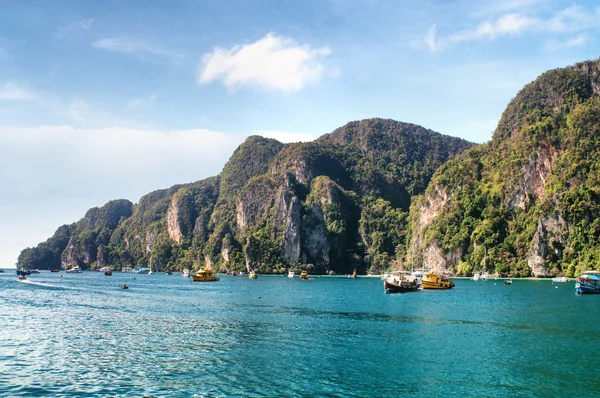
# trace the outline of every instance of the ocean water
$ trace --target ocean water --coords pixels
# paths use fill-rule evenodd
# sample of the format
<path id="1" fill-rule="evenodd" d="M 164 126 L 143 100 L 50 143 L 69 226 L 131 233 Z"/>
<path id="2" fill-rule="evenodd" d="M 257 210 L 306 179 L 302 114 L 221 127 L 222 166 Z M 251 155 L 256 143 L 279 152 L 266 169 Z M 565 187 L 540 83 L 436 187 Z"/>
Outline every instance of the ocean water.
<path id="1" fill-rule="evenodd" d="M 0 396 L 65 397 L 69 396 L 172 397 L 353 396 L 359 397 L 436 396 L 595 396 L 598 392 L 597 363 L 600 334 L 600 296 L 576 296 L 573 282 L 553 284 L 549 281 L 514 280 L 513 286 L 504 286 L 501 281 L 455 280 L 456 287 L 448 291 L 424 291 L 402 294 L 384 294 L 382 281 L 373 277 L 356 279 L 325 277 L 305 280 L 260 276 L 256 281 L 243 277 L 222 276 L 219 283 L 193 283 L 177 274 L 139 275 L 116 273 L 109 277 L 101 273 L 59 274 L 46 272 L 28 277 L 30 283 L 18 283 L 13 273 L 0 274 Z M 124 282 L 130 286 L 129 290 L 119 289 Z"/>

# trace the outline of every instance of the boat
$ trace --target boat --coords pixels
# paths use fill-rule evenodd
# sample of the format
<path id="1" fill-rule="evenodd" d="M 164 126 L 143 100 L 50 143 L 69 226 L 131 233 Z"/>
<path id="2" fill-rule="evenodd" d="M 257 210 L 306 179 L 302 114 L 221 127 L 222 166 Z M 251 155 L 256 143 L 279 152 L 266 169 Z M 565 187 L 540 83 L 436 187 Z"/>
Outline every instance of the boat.
<path id="1" fill-rule="evenodd" d="M 60 269 L 53 268 L 55 269 L 51 269 L 50 272 L 56 273 L 60 272 Z"/>
<path id="2" fill-rule="evenodd" d="M 172 272 L 170 271 L 165 271 L 164 274 L 167 275 L 172 275 Z"/>
<path id="3" fill-rule="evenodd" d="M 295 272 L 293 270 L 289 270 L 287 276 L 289 278 L 294 278 L 295 276 Z"/>
<path id="4" fill-rule="evenodd" d="M 356 269 L 354 269 L 353 274 L 349 275 L 348 274 L 348 278 L 357 278 L 357 274 Z"/>
<path id="5" fill-rule="evenodd" d="M 237 274 L 240 276 L 242 276 L 242 277 L 247 275 L 247 273 L 243 271 L 241 271 Z"/>
<path id="6" fill-rule="evenodd" d="M 195 275 L 191 275 L 192 281 L 195 282 L 209 282 L 218 281 L 221 279 L 215 275 L 216 272 L 210 269 L 207 269 L 203 267 L 198 270 Z"/>
<path id="7" fill-rule="evenodd" d="M 494 276 L 486 272 L 482 274 L 481 273 L 480 279 L 483 280 L 492 280 L 497 279 Z"/>
<path id="8" fill-rule="evenodd" d="M 4 273 L 6 272 L 2 269 L 0 269 L 0 273 Z"/>
<path id="9" fill-rule="evenodd" d="M 182 272 L 182 277 L 186 278 L 190 277 L 190 270 L 188 269 L 184 269 Z"/>
<path id="10" fill-rule="evenodd" d="M 104 275 L 109 276 L 113 275 L 112 274 L 112 270 L 109 269 L 104 271 Z"/>
<path id="11" fill-rule="evenodd" d="M 17 268 L 16 270 L 16 274 L 19 275 L 23 276 L 27 275 L 31 275 L 31 271 L 27 268 Z"/>
<path id="12" fill-rule="evenodd" d="M 300 279 L 302 280 L 306 280 L 308 279 L 308 275 L 307 271 L 302 271 L 300 275 Z"/>
<path id="13" fill-rule="evenodd" d="M 429 271 L 430 272 L 425 272 L 421 280 L 421 284 L 423 289 L 452 289 L 455 285 L 452 279 L 441 273 Z"/>
<path id="14" fill-rule="evenodd" d="M 480 279 L 480 274 L 478 273 L 476 273 L 474 274 L 472 279 L 475 281 L 481 280 Z"/>
<path id="15" fill-rule="evenodd" d="M 121 272 L 126 273 L 132 273 L 134 272 L 133 268 L 127 267 L 121 269 Z"/>
<path id="16" fill-rule="evenodd" d="M 600 272 L 591 270 L 583 272 L 577 280 L 575 287 L 576 293 L 581 294 L 596 294 L 600 293 Z"/>
<path id="17" fill-rule="evenodd" d="M 39 269 L 34 269 L 30 270 L 31 274 L 40 274 L 40 273 Z"/>
<path id="18" fill-rule="evenodd" d="M 151 270 L 149 268 L 145 267 L 136 267 L 133 272 L 137 274 L 149 274 L 149 273 Z"/>
<path id="19" fill-rule="evenodd" d="M 504 283 L 504 285 L 512 285 L 512 280 L 505 280 Z"/>
<path id="20" fill-rule="evenodd" d="M 257 278 L 257 274 L 253 271 L 251 271 L 248 275 L 249 279 L 255 279 Z"/>
<path id="21" fill-rule="evenodd" d="M 416 279 L 411 278 L 407 271 L 399 271 L 393 272 L 384 280 L 384 287 L 385 293 L 402 293 L 409 292 L 418 291 L 419 286 Z"/>
<path id="22" fill-rule="evenodd" d="M 70 269 L 66 270 L 67 273 L 80 273 L 82 272 L 79 266 L 75 266 Z"/>
<path id="23" fill-rule="evenodd" d="M 563 277 L 556 277 L 552 278 L 552 282 L 556 282 L 563 283 L 568 282 L 569 278 L 565 276 L 561 276 Z"/>

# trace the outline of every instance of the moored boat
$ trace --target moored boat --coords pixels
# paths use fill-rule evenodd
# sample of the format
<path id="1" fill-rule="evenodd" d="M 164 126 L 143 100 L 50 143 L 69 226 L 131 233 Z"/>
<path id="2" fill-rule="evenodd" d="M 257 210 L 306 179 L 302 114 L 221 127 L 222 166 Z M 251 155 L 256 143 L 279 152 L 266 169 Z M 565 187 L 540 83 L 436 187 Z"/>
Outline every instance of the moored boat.
<path id="1" fill-rule="evenodd" d="M 504 283 L 504 285 L 512 285 L 512 280 L 505 280 Z"/>
<path id="2" fill-rule="evenodd" d="M 478 273 L 476 273 L 474 274 L 472 279 L 475 281 L 481 280 L 480 279 L 480 274 Z"/>
<path id="3" fill-rule="evenodd" d="M 386 293 L 401 293 L 417 291 L 419 286 L 417 282 L 416 278 L 410 278 L 407 272 L 392 272 L 384 281 L 384 289 Z"/>
<path id="4" fill-rule="evenodd" d="M 4 273 L 6 272 L 2 269 L 0 269 L 0 273 Z"/>
<path id="5" fill-rule="evenodd" d="M 307 280 L 308 278 L 308 272 L 306 271 L 302 271 L 300 275 L 300 279 L 303 280 Z"/>
<path id="6" fill-rule="evenodd" d="M 257 274 L 253 271 L 249 271 L 251 272 L 248 275 L 249 279 L 255 279 L 257 278 Z"/>
<path id="7" fill-rule="evenodd" d="M 70 269 L 66 270 L 67 273 L 80 273 L 82 272 L 79 266 L 75 266 Z"/>
<path id="8" fill-rule="evenodd" d="M 295 272 L 293 270 L 289 270 L 287 276 L 289 278 L 294 278 L 295 276 Z"/>
<path id="9" fill-rule="evenodd" d="M 435 272 L 425 272 L 421 280 L 421 284 L 423 289 L 450 289 L 455 286 L 454 282 L 449 278 L 445 275 Z"/>
<path id="10" fill-rule="evenodd" d="M 563 283 L 568 282 L 568 277 L 564 276 L 560 277 L 556 277 L 552 278 L 552 282 L 554 282 Z"/>
<path id="11" fill-rule="evenodd" d="M 579 277 L 575 286 L 576 293 L 581 294 L 600 294 L 600 271 L 585 271 Z"/>
<path id="12" fill-rule="evenodd" d="M 31 275 L 31 271 L 27 268 L 17 268 L 16 271 L 17 275 L 25 276 L 26 275 Z"/>
<path id="13" fill-rule="evenodd" d="M 216 272 L 210 269 L 202 268 L 201 269 L 197 271 L 195 275 L 191 275 L 192 281 L 195 282 L 209 282 L 218 281 L 221 279 L 215 275 Z"/>
<path id="14" fill-rule="evenodd" d="M 53 268 L 55 269 L 51 269 L 50 272 L 55 273 L 61 272 L 60 271 L 60 269 L 59 269 Z"/>
<path id="15" fill-rule="evenodd" d="M 190 277 L 190 270 L 188 269 L 184 269 L 182 272 L 182 277 L 186 278 Z"/>
<path id="16" fill-rule="evenodd" d="M 112 274 L 112 270 L 110 269 L 108 269 L 104 271 L 104 275 L 109 276 L 113 275 Z"/>
<path id="17" fill-rule="evenodd" d="M 172 272 L 170 271 L 165 271 L 164 274 L 167 275 L 172 275 Z"/>

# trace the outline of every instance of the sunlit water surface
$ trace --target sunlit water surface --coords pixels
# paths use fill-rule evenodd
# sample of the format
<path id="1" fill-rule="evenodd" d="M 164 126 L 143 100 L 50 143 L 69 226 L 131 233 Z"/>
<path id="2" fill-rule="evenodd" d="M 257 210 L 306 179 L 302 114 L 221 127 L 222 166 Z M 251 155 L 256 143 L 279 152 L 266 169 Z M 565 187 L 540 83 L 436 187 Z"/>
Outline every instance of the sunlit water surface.
<path id="1" fill-rule="evenodd" d="M 374 278 L 317 278 L 307 281 L 277 277 L 248 278 L 224 276 L 217 283 L 193 283 L 179 275 L 139 275 L 116 273 L 109 277 L 101 273 L 61 274 L 45 272 L 28 277 L 30 283 L 17 283 L 14 273 L 0 274 L 0 396 L 184 396 L 495 396 L 594 396 L 599 390 L 597 362 L 600 339 L 600 296 L 575 296 L 574 282 L 553 284 L 549 281 L 515 280 L 512 286 L 504 286 L 501 281 L 456 280 L 456 287 L 449 291 L 422 291 L 405 294 L 384 294 L 381 280 Z M 130 286 L 129 290 L 119 289 L 124 282 Z"/>

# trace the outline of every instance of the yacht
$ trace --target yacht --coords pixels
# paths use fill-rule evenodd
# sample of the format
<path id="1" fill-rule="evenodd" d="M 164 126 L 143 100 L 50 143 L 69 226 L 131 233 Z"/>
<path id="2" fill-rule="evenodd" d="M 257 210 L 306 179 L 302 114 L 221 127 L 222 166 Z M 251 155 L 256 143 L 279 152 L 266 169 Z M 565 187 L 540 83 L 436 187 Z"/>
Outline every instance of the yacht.
<path id="1" fill-rule="evenodd" d="M 561 277 L 556 277 L 552 278 L 552 282 L 559 282 L 561 283 L 568 282 L 568 277 L 563 276 Z"/>
<path id="2" fill-rule="evenodd" d="M 600 294 L 600 271 L 584 271 L 577 280 L 575 287 L 576 293 L 581 294 Z"/>
<path id="3" fill-rule="evenodd" d="M 490 280 L 497 279 L 494 276 L 486 272 L 482 274 L 481 273 L 480 279 L 483 280 Z"/>
<path id="4" fill-rule="evenodd" d="M 188 269 L 184 269 L 182 273 L 182 277 L 186 278 L 190 277 L 190 270 Z"/>
<path id="5" fill-rule="evenodd" d="M 477 281 L 481 279 L 481 277 L 480 273 L 476 273 L 474 274 L 472 279 L 475 281 Z"/>
<path id="6" fill-rule="evenodd" d="M 80 273 L 82 272 L 79 266 L 75 266 L 70 269 L 66 270 L 67 273 Z"/>
<path id="7" fill-rule="evenodd" d="M 296 273 L 292 270 L 289 270 L 287 276 L 289 278 L 294 278 L 295 274 Z"/>

